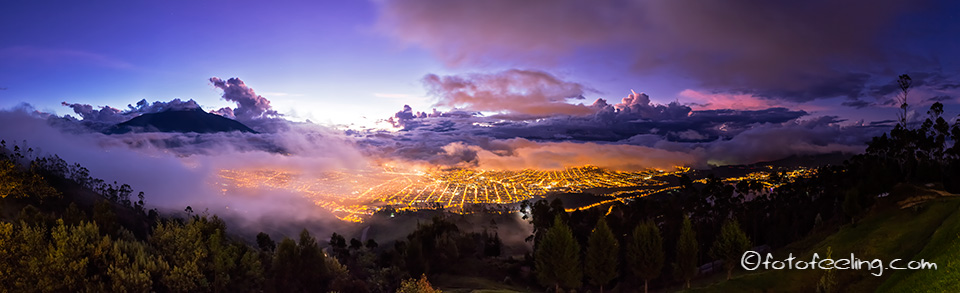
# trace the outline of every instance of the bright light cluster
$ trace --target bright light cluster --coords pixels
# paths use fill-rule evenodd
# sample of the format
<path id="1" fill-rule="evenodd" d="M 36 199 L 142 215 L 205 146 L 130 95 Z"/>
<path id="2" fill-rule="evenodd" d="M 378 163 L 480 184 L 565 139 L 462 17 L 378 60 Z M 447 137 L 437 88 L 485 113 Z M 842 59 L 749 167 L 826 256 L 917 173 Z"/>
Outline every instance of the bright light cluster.
<path id="1" fill-rule="evenodd" d="M 328 172 L 317 175 L 308 175 L 286 170 L 220 170 L 217 183 L 226 195 L 275 190 L 293 192 L 311 199 L 317 205 L 331 211 L 341 220 L 360 221 L 383 206 L 389 205 L 399 210 L 442 208 L 456 212 L 464 212 L 466 207 L 489 205 L 510 205 L 535 197 L 557 192 L 581 192 L 589 189 L 595 193 L 608 194 L 616 200 L 618 194 L 633 191 L 635 187 L 664 185 L 654 178 L 690 171 L 688 168 L 679 167 L 673 171 L 651 170 L 632 172 L 613 171 L 591 166 L 578 167 L 552 171 L 542 170 L 500 171 L 465 169 L 406 170 L 386 165 L 376 170 L 351 172 Z M 617 189 L 631 188 L 627 191 Z"/>

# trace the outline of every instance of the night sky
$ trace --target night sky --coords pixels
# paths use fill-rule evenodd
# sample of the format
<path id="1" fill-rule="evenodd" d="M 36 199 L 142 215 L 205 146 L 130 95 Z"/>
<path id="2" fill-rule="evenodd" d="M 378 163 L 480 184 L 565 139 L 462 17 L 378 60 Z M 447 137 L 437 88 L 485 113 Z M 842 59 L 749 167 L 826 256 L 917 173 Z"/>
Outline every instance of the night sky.
<path id="1" fill-rule="evenodd" d="M 646 93 L 655 104 L 678 101 L 698 109 L 761 109 L 778 106 L 805 111 L 814 116 L 835 115 L 850 122 L 886 120 L 893 116 L 896 108 L 888 103 L 894 93 L 889 86 L 899 74 L 909 73 L 919 86 L 915 92 L 917 110 L 931 103 L 923 100 L 939 97 L 956 114 L 960 24 L 956 19 L 960 5 L 950 1 L 712 1 L 417 1 L 306 1 L 302 2 L 220 1 L 6 1 L 0 4 L 0 83 L 0 107 L 10 108 L 24 101 L 41 110 L 62 115 L 73 112 L 59 105 L 62 101 L 120 108 L 140 100 L 168 101 L 174 98 L 193 99 L 206 108 L 229 106 L 207 79 L 238 77 L 272 102 L 275 109 L 293 119 L 366 125 L 391 115 L 407 103 L 417 111 L 429 111 L 439 101 L 421 81 L 427 74 L 450 75 L 495 73 L 513 69 L 541 71 L 582 86 L 586 105 L 600 97 L 614 104 L 633 90 Z M 505 105 L 477 107 L 486 113 L 524 112 Z M 441 111 L 454 107 L 471 108 L 472 103 L 437 104 Z M 551 103 L 569 102 L 552 98 Z"/>

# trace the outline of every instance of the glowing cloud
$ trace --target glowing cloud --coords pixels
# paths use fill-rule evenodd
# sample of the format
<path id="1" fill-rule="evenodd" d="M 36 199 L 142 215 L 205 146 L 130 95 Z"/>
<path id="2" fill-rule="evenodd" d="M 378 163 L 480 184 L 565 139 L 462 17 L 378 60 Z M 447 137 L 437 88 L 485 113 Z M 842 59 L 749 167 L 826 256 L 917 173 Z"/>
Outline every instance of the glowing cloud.
<path id="1" fill-rule="evenodd" d="M 538 71 L 514 69 L 490 74 L 472 74 L 456 76 L 439 76 L 431 74 L 424 77 L 423 82 L 428 90 L 429 94 L 438 98 L 437 106 L 443 106 L 478 111 L 501 112 L 513 114 L 546 116 L 559 114 L 566 115 L 583 115 L 592 113 L 596 110 L 581 104 L 576 105 L 567 103 L 567 99 L 583 99 L 583 94 L 591 89 L 578 83 L 564 81 L 546 72 Z"/>

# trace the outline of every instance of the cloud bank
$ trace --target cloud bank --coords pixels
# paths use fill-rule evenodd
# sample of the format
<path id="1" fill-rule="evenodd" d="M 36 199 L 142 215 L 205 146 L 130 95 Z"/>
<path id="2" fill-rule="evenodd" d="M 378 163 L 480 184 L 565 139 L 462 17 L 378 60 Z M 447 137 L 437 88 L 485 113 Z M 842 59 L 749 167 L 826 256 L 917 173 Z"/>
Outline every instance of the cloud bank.
<path id="1" fill-rule="evenodd" d="M 528 168 L 555 169 L 587 164 L 616 169 L 631 170 L 680 166 L 705 167 L 710 164 L 743 164 L 783 158 L 788 156 L 839 152 L 854 153 L 862 151 L 868 139 L 884 130 L 885 125 L 841 125 L 844 121 L 832 116 L 812 117 L 805 111 L 776 107 L 752 95 L 706 94 L 690 90 L 684 93 L 704 101 L 697 109 L 675 102 L 664 105 L 653 103 L 647 94 L 632 91 L 614 104 L 598 98 L 591 105 L 575 104 L 561 97 L 583 93 L 584 86 L 535 71 L 506 71 L 497 73 L 444 76 L 426 75 L 425 85 L 439 100 L 438 104 L 459 106 L 453 114 L 435 110 L 431 113 L 419 112 L 407 105 L 388 120 L 401 130 L 397 132 L 369 131 L 360 135 L 358 143 L 372 157 L 438 166 L 495 169 L 521 169 Z M 581 110 L 573 114 L 562 111 L 526 112 L 530 105 L 550 104 L 552 108 L 575 107 Z M 559 85 L 555 91 L 563 94 L 545 95 L 544 84 Z M 736 110 L 725 107 L 738 103 L 750 103 L 749 110 Z M 479 115 L 479 110 L 498 111 L 489 116 Z"/>
<path id="2" fill-rule="evenodd" d="M 425 49 L 450 66 L 457 67 L 497 64 L 552 65 L 582 54 L 612 56 L 606 59 L 629 62 L 638 73 L 674 73 L 691 78 L 707 88 L 768 98 L 801 102 L 824 98 L 841 97 L 855 100 L 870 96 L 873 86 L 887 83 L 883 78 L 908 69 L 921 73 L 938 73 L 955 77 L 960 72 L 940 67 L 937 54 L 948 54 L 956 45 L 934 46 L 934 50 L 916 50 L 915 44 L 942 44 L 957 28 L 950 19 L 951 4 L 943 1 L 873 1 L 861 0 L 837 2 L 821 1 L 644 1 L 616 0 L 597 2 L 569 0 L 552 1 L 542 0 L 518 1 L 505 0 L 471 1 L 417 0 L 405 1 L 378 0 L 378 30 L 403 44 Z M 927 25 L 928 21 L 944 25 Z"/>

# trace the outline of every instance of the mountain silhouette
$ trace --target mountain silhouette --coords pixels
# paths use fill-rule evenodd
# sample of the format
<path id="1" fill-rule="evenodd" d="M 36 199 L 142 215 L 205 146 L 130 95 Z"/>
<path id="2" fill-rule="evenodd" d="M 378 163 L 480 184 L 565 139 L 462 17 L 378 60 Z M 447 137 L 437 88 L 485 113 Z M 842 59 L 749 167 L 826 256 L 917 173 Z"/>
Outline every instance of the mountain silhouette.
<path id="1" fill-rule="evenodd" d="M 119 134 L 131 132 L 152 132 L 209 133 L 238 131 L 242 132 L 257 133 L 255 131 L 243 124 L 235 120 L 218 115 L 205 112 L 200 108 L 180 110 L 171 110 L 155 113 L 144 114 L 124 122 L 120 123 L 109 128 L 103 133 L 110 134 Z"/>

